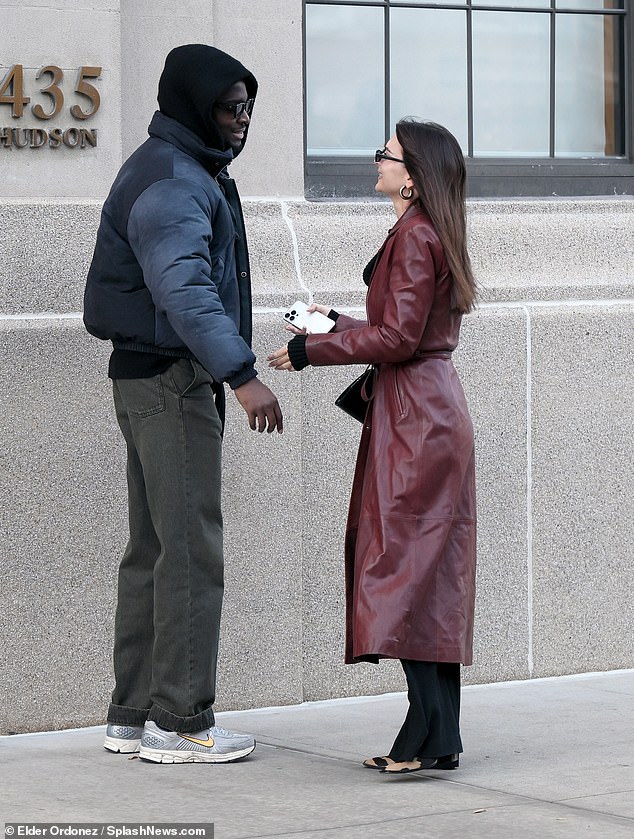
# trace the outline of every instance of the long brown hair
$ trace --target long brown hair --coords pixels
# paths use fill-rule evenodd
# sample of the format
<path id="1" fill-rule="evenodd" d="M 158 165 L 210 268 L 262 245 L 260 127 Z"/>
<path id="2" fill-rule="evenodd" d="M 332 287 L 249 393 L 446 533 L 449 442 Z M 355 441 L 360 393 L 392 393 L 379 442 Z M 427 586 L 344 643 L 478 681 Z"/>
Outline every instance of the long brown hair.
<path id="1" fill-rule="evenodd" d="M 421 207 L 428 214 L 441 241 L 453 279 L 452 302 L 453 307 L 463 313 L 469 312 L 475 304 L 477 289 L 466 245 L 465 187 L 466 171 L 463 154 L 455 137 L 444 127 L 432 122 L 404 118 L 396 124 L 396 136 L 403 150 L 404 162 L 416 189 Z"/>

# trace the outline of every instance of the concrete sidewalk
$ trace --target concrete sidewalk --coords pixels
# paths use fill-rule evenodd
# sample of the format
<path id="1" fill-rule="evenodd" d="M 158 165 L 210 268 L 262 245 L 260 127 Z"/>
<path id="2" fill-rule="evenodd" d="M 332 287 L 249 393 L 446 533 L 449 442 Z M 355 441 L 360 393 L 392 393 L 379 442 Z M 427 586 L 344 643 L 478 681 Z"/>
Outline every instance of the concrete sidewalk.
<path id="1" fill-rule="evenodd" d="M 633 670 L 464 688 L 462 726 L 465 751 L 459 771 L 427 771 L 392 779 L 361 767 L 362 758 L 386 753 L 406 711 L 406 697 L 402 694 L 305 704 L 300 706 L 218 714 L 218 724 L 255 734 L 259 747 L 247 761 L 229 765 L 156 765 L 102 750 L 104 727 L 0 738 L 0 822 L 214 822 L 216 839 L 293 836 L 297 839 L 375 839 L 379 837 L 433 837 L 437 839 L 578 839 L 582 837 L 634 838 L 634 674 Z"/>

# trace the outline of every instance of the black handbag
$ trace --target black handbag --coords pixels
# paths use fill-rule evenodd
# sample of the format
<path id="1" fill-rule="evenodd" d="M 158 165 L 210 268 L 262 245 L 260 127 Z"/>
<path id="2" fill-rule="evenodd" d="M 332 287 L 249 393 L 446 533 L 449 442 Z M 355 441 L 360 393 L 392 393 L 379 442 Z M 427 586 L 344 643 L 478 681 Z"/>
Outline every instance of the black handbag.
<path id="1" fill-rule="evenodd" d="M 373 395 L 374 378 L 375 372 L 374 366 L 371 365 L 357 378 L 345 388 L 335 401 L 335 405 L 355 419 L 362 423 L 365 419 L 369 403 Z"/>

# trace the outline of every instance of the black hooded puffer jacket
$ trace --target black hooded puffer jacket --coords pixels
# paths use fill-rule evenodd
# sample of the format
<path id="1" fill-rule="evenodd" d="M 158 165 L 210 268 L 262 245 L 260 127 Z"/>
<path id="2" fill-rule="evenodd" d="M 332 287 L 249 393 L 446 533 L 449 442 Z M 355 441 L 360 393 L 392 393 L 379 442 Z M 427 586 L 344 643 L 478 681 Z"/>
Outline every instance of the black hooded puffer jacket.
<path id="1" fill-rule="evenodd" d="M 257 81 L 241 63 L 219 50 L 205 45 L 185 45 L 169 53 L 159 85 L 159 110 L 149 126 L 150 137 L 123 165 L 104 205 L 84 298 L 84 322 L 88 331 L 99 338 L 111 340 L 115 348 L 197 359 L 218 382 L 227 381 L 234 389 L 255 376 L 255 358 L 250 348 L 250 287 L 241 213 L 236 190 L 224 171 L 235 155 L 223 139 L 213 119 L 212 106 L 222 93 L 239 81 L 245 81 L 249 97 L 256 97 Z M 239 289 L 236 265 L 236 243 L 241 266 L 243 289 Z M 230 207 L 225 190 L 234 199 Z"/>

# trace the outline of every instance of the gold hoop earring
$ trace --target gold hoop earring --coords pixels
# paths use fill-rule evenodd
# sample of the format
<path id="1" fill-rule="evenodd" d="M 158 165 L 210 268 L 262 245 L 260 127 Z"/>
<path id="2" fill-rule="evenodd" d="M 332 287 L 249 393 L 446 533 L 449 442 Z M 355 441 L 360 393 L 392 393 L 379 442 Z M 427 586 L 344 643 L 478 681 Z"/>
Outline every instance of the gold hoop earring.
<path id="1" fill-rule="evenodd" d="M 400 188 L 399 193 L 403 200 L 410 200 L 413 198 L 414 192 L 413 188 L 404 185 Z M 405 194 L 405 189 L 409 190 L 409 194 Z"/>

